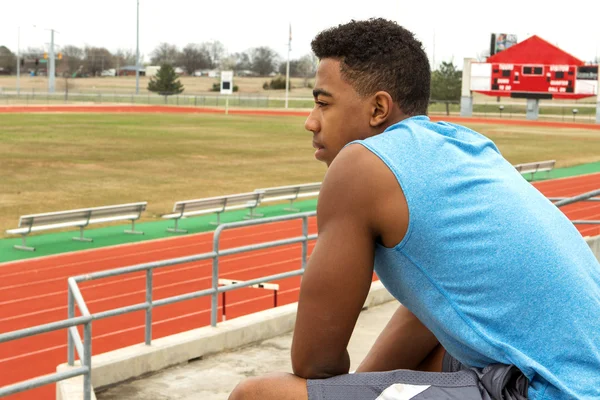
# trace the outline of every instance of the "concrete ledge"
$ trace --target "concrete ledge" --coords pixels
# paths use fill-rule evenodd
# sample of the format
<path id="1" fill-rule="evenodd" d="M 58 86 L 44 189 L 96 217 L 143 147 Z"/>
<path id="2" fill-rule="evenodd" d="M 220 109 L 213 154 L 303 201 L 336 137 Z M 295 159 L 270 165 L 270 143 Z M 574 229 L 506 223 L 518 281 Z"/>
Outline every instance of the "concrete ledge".
<path id="1" fill-rule="evenodd" d="M 68 400 L 83 399 L 83 376 L 79 376 L 56 383 L 56 400 Z M 61 365 L 57 367 L 57 372 L 66 371 L 72 368 L 78 367 L 80 363 L 76 363 L 76 367 L 70 367 L 67 365 Z M 91 400 L 96 400 L 95 394 L 92 387 Z"/>
<path id="2" fill-rule="evenodd" d="M 600 263 L 600 234 L 599 236 L 591 237 L 586 237 L 585 239 L 588 244 L 592 250 L 592 251 Z"/>
<path id="3" fill-rule="evenodd" d="M 205 327 L 154 340 L 151 346 L 139 344 L 92 357 L 92 385 L 97 388 L 113 385 L 131 379 L 210 354 L 233 349 L 281 335 L 293 331 L 297 308 L 297 302 L 223 322 L 216 327 Z M 82 399 L 83 377 L 77 377 L 57 383 L 57 399 L 64 400 Z M 394 299 L 378 280 L 372 283 L 364 307 L 372 307 Z M 58 365 L 57 370 L 69 368 L 66 364 Z"/>

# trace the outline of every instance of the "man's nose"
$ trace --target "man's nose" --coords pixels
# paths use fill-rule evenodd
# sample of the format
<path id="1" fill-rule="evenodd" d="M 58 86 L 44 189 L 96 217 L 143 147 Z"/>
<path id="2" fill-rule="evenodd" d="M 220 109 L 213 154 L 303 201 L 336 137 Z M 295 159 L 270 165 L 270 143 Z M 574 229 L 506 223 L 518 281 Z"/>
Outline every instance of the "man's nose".
<path id="1" fill-rule="evenodd" d="M 317 118 L 313 115 L 314 111 L 311 111 L 310 115 L 308 117 L 305 122 L 305 129 L 314 133 L 318 132 L 320 129 L 320 123 Z"/>

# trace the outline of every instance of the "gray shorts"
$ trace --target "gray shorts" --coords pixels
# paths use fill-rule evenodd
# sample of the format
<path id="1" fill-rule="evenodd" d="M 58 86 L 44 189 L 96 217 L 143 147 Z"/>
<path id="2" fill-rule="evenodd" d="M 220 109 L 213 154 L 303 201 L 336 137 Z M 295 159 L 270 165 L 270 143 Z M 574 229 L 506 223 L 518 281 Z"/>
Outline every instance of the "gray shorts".
<path id="1" fill-rule="evenodd" d="M 443 360 L 442 372 L 427 372 L 404 370 L 348 374 L 321 380 L 307 380 L 308 400 L 311 400 L 434 400 L 527 400 L 528 382 L 524 375 L 515 367 L 501 364 L 493 364 L 482 369 L 468 368 L 446 353 Z"/>

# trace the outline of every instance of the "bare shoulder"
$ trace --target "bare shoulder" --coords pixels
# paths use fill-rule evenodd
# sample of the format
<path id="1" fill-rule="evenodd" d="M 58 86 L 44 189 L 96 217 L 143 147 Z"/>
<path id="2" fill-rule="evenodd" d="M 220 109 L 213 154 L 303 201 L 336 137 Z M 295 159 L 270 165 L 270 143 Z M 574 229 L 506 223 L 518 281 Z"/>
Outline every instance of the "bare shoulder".
<path id="1" fill-rule="evenodd" d="M 383 161 L 368 149 L 360 144 L 353 144 L 343 149 L 332 163 L 324 179 L 319 200 L 318 210 L 320 223 L 335 217 L 352 218 L 366 225 L 387 244 L 393 245 L 403 237 L 408 221 L 408 210 L 405 199 L 396 177 Z"/>

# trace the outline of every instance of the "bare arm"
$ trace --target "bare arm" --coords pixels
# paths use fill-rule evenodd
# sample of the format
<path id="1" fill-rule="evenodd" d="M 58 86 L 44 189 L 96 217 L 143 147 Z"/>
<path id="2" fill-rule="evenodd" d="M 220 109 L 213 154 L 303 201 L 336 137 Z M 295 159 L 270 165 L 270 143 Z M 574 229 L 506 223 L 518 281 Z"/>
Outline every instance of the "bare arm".
<path id="1" fill-rule="evenodd" d="M 438 344 L 437 338 L 405 307 L 400 305 L 382 332 L 361 364 L 355 372 L 388 371 L 398 369 L 408 369 L 415 370 Z"/>
<path id="2" fill-rule="evenodd" d="M 377 235 L 373 210 L 377 195 L 377 183 L 370 181 L 373 156 L 360 146 L 351 146 L 339 154 L 331 166 L 323 182 L 318 205 L 319 238 L 311 256 L 301 284 L 297 317 L 292 346 L 292 364 L 294 373 L 303 378 L 323 378 L 348 373 L 350 364 L 347 348 L 349 340 L 370 287 L 373 271 L 374 245 Z"/>

